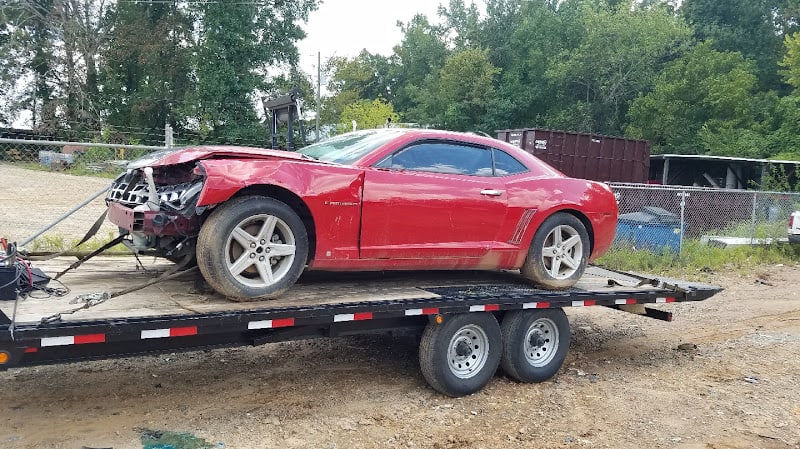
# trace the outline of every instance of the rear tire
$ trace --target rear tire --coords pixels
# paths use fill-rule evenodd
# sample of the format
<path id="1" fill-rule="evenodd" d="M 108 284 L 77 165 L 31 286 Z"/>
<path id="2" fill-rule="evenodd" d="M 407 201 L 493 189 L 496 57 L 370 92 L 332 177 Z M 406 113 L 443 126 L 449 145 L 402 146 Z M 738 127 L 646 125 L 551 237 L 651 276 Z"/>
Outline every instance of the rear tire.
<path id="1" fill-rule="evenodd" d="M 502 341 L 500 327 L 493 315 L 489 313 L 469 313 L 450 316 L 445 316 L 442 324 L 431 323 L 425 328 L 420 345 L 419 354 L 421 371 L 429 385 L 439 392 L 452 397 L 465 396 L 479 391 L 492 379 L 498 367 L 502 350 Z"/>
<path id="2" fill-rule="evenodd" d="M 501 330 L 503 342 L 503 352 L 501 363 L 504 372 L 518 381 L 528 383 L 543 382 L 553 377 L 559 370 L 568 352 L 570 339 L 569 323 L 565 313 L 561 308 L 554 309 L 528 310 L 511 311 L 506 314 L 501 325 Z"/>
<path id="3" fill-rule="evenodd" d="M 554 214 L 546 219 L 537 230 L 531 243 L 526 260 L 521 268 L 521 274 L 538 286 L 551 290 L 562 290 L 573 286 L 581 277 L 585 271 L 590 252 L 590 243 L 588 234 L 584 225 L 578 218 L 570 214 L 561 212 Z"/>
<path id="4" fill-rule="evenodd" d="M 307 259 L 309 246 L 307 232 L 301 219 L 287 204 L 272 198 L 255 196 L 248 196 L 235 199 L 217 208 L 202 225 L 197 242 L 197 263 L 204 278 L 213 289 L 232 300 L 243 301 L 276 298 L 295 283 L 304 269 Z"/>

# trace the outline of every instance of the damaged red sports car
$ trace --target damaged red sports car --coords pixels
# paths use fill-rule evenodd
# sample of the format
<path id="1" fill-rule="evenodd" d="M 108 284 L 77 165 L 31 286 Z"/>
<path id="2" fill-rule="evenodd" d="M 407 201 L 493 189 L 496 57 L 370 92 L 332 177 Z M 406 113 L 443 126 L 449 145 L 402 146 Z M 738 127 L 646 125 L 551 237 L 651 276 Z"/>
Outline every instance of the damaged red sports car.
<path id="1" fill-rule="evenodd" d="M 612 191 L 605 184 L 567 177 L 521 149 L 494 139 L 472 134 L 432 130 L 387 128 L 359 131 L 340 135 L 294 152 L 241 147 L 211 146 L 164 150 L 134 162 L 116 179 L 108 195 L 109 217 L 127 237 L 128 244 L 137 251 L 178 260 L 194 257 L 206 282 L 218 292 L 235 300 L 275 298 L 293 285 L 304 270 L 348 271 L 458 269 L 517 270 L 537 286 L 549 289 L 569 288 L 582 276 L 587 263 L 607 251 L 614 237 L 618 208 Z"/>

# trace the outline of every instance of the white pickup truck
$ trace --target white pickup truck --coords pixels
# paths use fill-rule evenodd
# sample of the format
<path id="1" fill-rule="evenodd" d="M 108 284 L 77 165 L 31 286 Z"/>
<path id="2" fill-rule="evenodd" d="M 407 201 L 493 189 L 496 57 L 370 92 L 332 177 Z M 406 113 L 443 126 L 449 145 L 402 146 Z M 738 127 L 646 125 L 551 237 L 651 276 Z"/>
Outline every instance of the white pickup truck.
<path id="1" fill-rule="evenodd" d="M 790 216 L 788 224 L 788 238 L 791 243 L 800 244 L 800 211 L 794 211 Z"/>

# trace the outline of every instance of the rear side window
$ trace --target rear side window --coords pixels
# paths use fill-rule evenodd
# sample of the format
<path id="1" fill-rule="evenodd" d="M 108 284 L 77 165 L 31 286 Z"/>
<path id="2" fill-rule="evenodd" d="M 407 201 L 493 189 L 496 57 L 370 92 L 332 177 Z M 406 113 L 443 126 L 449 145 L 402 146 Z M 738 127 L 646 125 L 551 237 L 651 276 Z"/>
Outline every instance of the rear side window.
<path id="1" fill-rule="evenodd" d="M 493 149 L 494 159 L 495 176 L 505 176 L 524 172 L 528 171 L 527 167 L 510 155 L 501 150 Z"/>

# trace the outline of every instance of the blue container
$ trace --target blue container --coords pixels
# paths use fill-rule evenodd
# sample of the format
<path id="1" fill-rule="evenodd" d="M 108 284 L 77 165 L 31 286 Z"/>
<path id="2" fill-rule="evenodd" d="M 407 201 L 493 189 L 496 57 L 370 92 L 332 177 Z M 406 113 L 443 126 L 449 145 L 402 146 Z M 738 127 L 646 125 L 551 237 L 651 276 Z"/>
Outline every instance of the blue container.
<path id="1" fill-rule="evenodd" d="M 681 229 L 679 217 L 663 209 L 655 207 L 644 207 L 642 211 L 619 215 L 614 244 L 624 246 L 631 246 L 637 249 L 645 249 L 659 253 L 666 251 L 680 253 Z"/>

